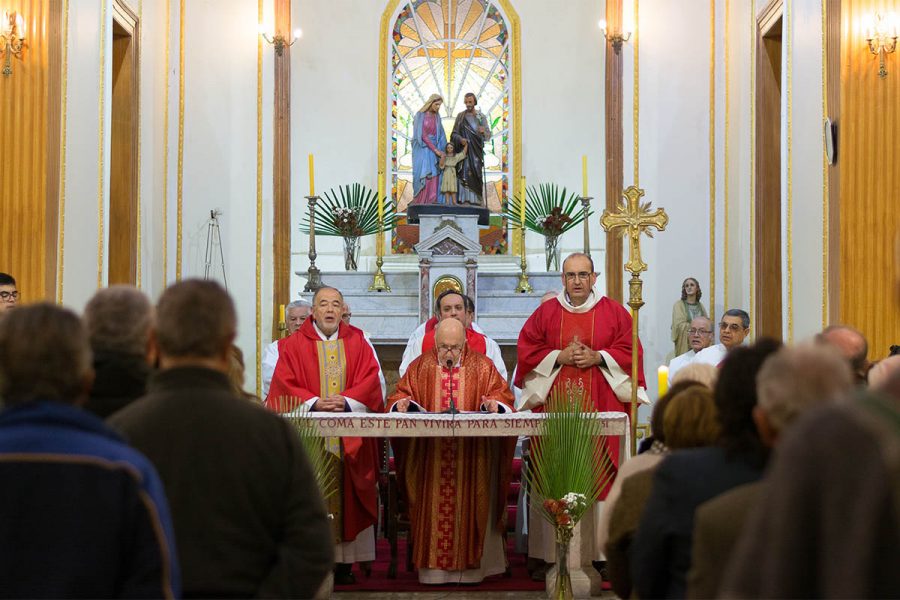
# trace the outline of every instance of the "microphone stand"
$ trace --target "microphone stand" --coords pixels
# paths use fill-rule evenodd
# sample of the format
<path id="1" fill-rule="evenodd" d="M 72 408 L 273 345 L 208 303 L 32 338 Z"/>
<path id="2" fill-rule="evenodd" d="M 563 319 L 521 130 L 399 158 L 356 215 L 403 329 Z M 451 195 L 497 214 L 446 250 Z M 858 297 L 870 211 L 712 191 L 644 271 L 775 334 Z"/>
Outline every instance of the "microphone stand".
<path id="1" fill-rule="evenodd" d="M 450 407 L 442 412 L 442 414 L 449 414 L 454 415 L 459 414 L 453 396 L 452 366 L 452 359 L 447 358 L 446 365 L 449 372 L 448 380 L 449 378 L 449 401 Z"/>

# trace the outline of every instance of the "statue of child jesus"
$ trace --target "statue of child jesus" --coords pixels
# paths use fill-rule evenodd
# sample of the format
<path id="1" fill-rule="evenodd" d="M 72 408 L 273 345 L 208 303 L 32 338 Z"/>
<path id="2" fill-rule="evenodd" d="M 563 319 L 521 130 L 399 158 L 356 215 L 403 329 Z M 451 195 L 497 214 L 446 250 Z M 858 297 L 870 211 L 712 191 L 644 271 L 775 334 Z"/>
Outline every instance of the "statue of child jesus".
<path id="1" fill-rule="evenodd" d="M 443 172 L 440 191 L 450 203 L 455 205 L 457 201 L 458 183 L 456 169 L 456 165 L 461 162 L 465 158 L 468 146 L 464 139 L 462 142 L 463 147 L 461 152 L 454 154 L 455 149 L 453 143 L 448 143 L 445 150 L 445 156 L 440 159 L 439 165 Z"/>

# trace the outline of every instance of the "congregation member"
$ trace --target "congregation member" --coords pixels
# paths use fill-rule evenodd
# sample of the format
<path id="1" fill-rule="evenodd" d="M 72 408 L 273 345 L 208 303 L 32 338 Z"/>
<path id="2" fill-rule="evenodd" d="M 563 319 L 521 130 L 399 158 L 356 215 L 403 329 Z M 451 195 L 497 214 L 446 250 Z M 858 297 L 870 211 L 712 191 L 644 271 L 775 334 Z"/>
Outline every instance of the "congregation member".
<path id="1" fill-rule="evenodd" d="M 309 316 L 313 307 L 307 300 L 298 300 L 290 303 L 285 307 L 285 316 L 288 335 L 295 333 Z M 262 390 L 262 397 L 265 398 L 268 393 L 275 367 L 278 361 L 278 340 L 275 340 L 264 348 L 261 364 Z"/>
<path id="2" fill-rule="evenodd" d="M 660 460 L 656 460 L 647 468 L 643 468 L 622 480 L 620 496 L 609 508 L 610 516 L 609 536 L 605 548 L 609 578 L 614 590 L 620 598 L 630 598 L 633 594 L 631 552 L 634 537 L 653 487 L 655 472 Z M 712 391 L 707 387 L 690 382 L 674 395 L 663 409 L 662 430 L 666 444 L 664 456 L 670 452 L 675 453 L 686 449 L 707 447 L 715 443 L 720 433 L 720 425 Z"/>
<path id="3" fill-rule="evenodd" d="M 864 392 L 852 402 L 833 403 L 810 411 L 785 433 L 766 478 L 766 490 L 752 510 L 722 580 L 720 598 L 896 598 L 900 589 L 900 404 L 900 378 L 894 376 L 878 393 Z"/>
<path id="4" fill-rule="evenodd" d="M 866 385 L 868 373 L 872 366 L 868 359 L 868 343 L 864 335 L 854 327 L 839 324 L 826 327 L 816 338 L 817 342 L 830 345 L 836 348 L 848 362 L 852 370 L 857 384 L 862 386 Z"/>
<path id="5" fill-rule="evenodd" d="M 553 390 L 584 389 L 587 397 L 583 399 L 590 410 L 628 412 L 631 394 L 632 346 L 632 322 L 630 314 L 622 305 L 602 295 L 596 285 L 597 278 L 592 259 L 586 254 L 576 253 L 568 256 L 563 263 L 562 281 L 564 288 L 557 298 L 541 304 L 525 323 L 519 336 L 517 349 L 518 365 L 514 385 L 522 389 L 522 408 L 541 412 Z M 532 509 L 529 516 L 529 556 L 550 563 L 555 562 L 555 544 L 551 527 Z M 639 400 L 648 402 L 643 375 L 642 350 L 638 347 Z M 620 461 L 618 444 L 606 439 L 606 449 L 615 470 L 619 467 Z M 600 512 L 607 489 L 601 491 L 600 501 L 595 507 L 595 514 Z M 596 542 L 594 560 L 603 558 Z"/>
<path id="6" fill-rule="evenodd" d="M 300 409 L 323 412 L 383 412 L 385 392 L 382 374 L 374 349 L 359 329 L 342 321 L 343 296 L 338 289 L 323 286 L 314 294 L 312 314 L 294 334 L 278 342 L 279 357 L 265 404 L 271 409 L 282 414 Z M 375 561 L 375 526 L 378 516 L 377 480 L 379 444 L 375 438 L 343 437 L 330 450 L 340 462 L 338 480 L 339 491 L 329 501 L 330 513 L 337 515 L 333 522 L 336 560 L 335 583 L 341 585 L 355 583 L 352 564 Z"/>
<path id="7" fill-rule="evenodd" d="M 756 376 L 764 361 L 779 349 L 780 343 L 764 338 L 752 346 L 737 348 L 729 353 L 720 370 L 714 393 L 721 433 L 716 445 L 671 453 L 657 467 L 653 475 L 652 489 L 630 550 L 631 576 L 637 596 L 641 598 L 684 598 L 686 593 L 686 576 L 691 563 L 691 549 L 695 510 L 702 503 L 739 485 L 756 481 L 761 477 L 768 453 L 757 432 L 752 415 L 757 402 Z"/>
<path id="8" fill-rule="evenodd" d="M 675 357 L 669 362 L 668 369 L 668 381 L 671 386 L 676 374 L 683 368 L 691 363 L 700 351 L 711 346 L 715 339 L 712 322 L 706 316 L 701 316 L 693 319 L 690 323 L 690 327 L 687 329 L 689 348 L 686 352 Z"/>
<path id="9" fill-rule="evenodd" d="M 449 318 L 454 318 L 462 324 L 466 331 L 467 344 L 470 350 L 486 355 L 493 363 L 504 380 L 507 381 L 507 371 L 499 345 L 485 334 L 474 321 L 474 301 L 456 290 L 450 289 L 440 293 L 435 302 L 435 316 L 430 319 L 416 329 L 408 340 L 399 369 L 399 375 L 402 377 L 413 361 L 434 346 L 435 328 L 439 321 Z"/>
<path id="10" fill-rule="evenodd" d="M 147 395 L 112 416 L 109 422 L 125 434 L 131 443 L 154 463 L 162 479 L 171 507 L 181 567 L 184 597 L 313 597 L 332 568 L 333 551 L 328 520 L 311 465 L 297 433 L 286 420 L 234 394 L 227 376 L 232 345 L 238 328 L 233 300 L 216 281 L 184 280 L 165 289 L 158 303 L 153 342 L 159 355 L 160 371 L 150 379 Z"/>
<path id="11" fill-rule="evenodd" d="M 6 408 L 0 414 L 0 594 L 4 598 L 171 598 L 180 597 L 180 575 L 170 514 L 162 482 L 150 462 L 97 417 L 81 409 L 92 380 L 90 349 L 84 327 L 76 315 L 69 310 L 42 303 L 17 309 L 0 320 L 0 393 Z"/>
<path id="12" fill-rule="evenodd" d="M 9 274 L 0 272 L 0 315 L 14 308 L 18 304 L 19 295 L 16 284 L 16 280 Z"/>
<path id="13" fill-rule="evenodd" d="M 393 439 L 398 479 L 406 493 L 410 512 L 414 563 L 418 570 L 419 581 L 428 584 L 453 583 L 475 583 L 506 570 L 505 529 L 507 492 L 511 477 L 515 438 L 425 438 Z M 465 330 L 458 320 L 449 317 L 437 324 L 434 347 L 413 361 L 389 400 L 392 411 L 406 412 L 415 411 L 442 412 L 453 404 L 459 411 L 512 412 L 513 397 L 506 384 L 490 360 L 482 354 L 468 350 Z"/>
<path id="14" fill-rule="evenodd" d="M 100 290 L 94 295 L 85 307 L 83 318 L 92 351 L 95 377 L 85 409 L 104 419 L 145 394 L 147 382 L 156 359 L 154 348 L 150 341 L 154 317 L 153 307 L 145 294 L 130 285 L 115 285 Z"/>
<path id="15" fill-rule="evenodd" d="M 767 447 L 774 448 L 781 436 L 797 418 L 811 409 L 844 398 L 852 391 L 853 379 L 849 366 L 833 348 L 809 345 L 782 349 L 765 361 L 757 376 L 757 404 L 752 413 L 760 438 Z M 700 505 L 696 511 L 687 594 L 688 598 L 717 598 L 720 582 L 751 507 L 757 504 L 768 489 L 764 479 L 734 488 Z"/>
<path id="16" fill-rule="evenodd" d="M 693 358 L 692 362 L 708 364 L 719 367 L 728 353 L 741 346 L 750 332 L 750 318 L 746 311 L 740 309 L 732 308 L 725 312 L 718 326 L 720 342 L 702 350 Z"/>

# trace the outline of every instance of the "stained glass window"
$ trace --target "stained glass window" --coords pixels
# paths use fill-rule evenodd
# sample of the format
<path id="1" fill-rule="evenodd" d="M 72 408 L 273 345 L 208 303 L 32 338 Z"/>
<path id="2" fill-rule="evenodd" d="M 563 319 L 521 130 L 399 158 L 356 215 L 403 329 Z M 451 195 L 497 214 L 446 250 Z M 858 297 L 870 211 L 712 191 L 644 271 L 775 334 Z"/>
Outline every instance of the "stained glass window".
<path id="1" fill-rule="evenodd" d="M 507 22 L 500 8 L 491 0 L 409 0 L 401 4 L 390 33 L 391 79 L 391 164 L 394 197 L 401 213 L 412 200 L 412 153 L 413 119 L 432 93 L 439 94 L 445 99 L 439 113 L 448 139 L 457 113 L 464 110 L 464 95 L 469 92 L 476 93 L 479 109 L 486 115 L 493 135 L 485 145 L 486 203 L 492 214 L 490 228 L 482 231 L 481 240 L 484 253 L 497 254 L 507 252 L 506 228 L 500 212 L 507 193 L 510 173 L 510 38 Z M 392 249 L 398 253 L 410 252 L 418 239 L 418 227 L 401 224 L 393 237 Z"/>

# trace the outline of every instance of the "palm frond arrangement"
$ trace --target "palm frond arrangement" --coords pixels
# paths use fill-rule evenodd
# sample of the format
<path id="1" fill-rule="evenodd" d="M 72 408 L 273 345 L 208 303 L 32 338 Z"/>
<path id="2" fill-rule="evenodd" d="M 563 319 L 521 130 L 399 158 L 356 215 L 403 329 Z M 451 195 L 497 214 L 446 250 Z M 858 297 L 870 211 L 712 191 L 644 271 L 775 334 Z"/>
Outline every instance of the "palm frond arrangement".
<path id="1" fill-rule="evenodd" d="M 541 516 L 558 530 L 571 530 L 595 502 L 614 474 L 612 462 L 606 450 L 606 442 L 600 438 L 602 423 L 596 413 L 583 409 L 583 392 L 567 393 L 558 388 L 552 391 L 546 409 L 546 416 L 540 427 L 539 437 L 533 441 L 531 449 L 531 464 L 525 477 L 530 490 L 542 507 Z"/>
<path id="2" fill-rule="evenodd" d="M 545 236 L 558 236 L 578 225 L 593 213 L 589 208 L 587 216 L 580 205 L 579 196 L 574 193 L 568 193 L 565 187 L 561 188 L 556 184 L 550 183 L 544 183 L 537 186 L 530 186 L 526 188 L 525 211 L 525 228 Z M 513 195 L 507 203 L 504 216 L 517 226 L 521 226 L 520 212 L 521 208 L 521 200 L 520 195 Z"/>
<path id="3" fill-rule="evenodd" d="M 356 182 L 328 190 L 315 206 L 315 230 L 317 235 L 348 237 L 360 237 L 394 229 L 397 219 L 394 204 L 390 198 L 384 199 L 384 210 L 383 227 L 379 230 L 378 215 L 378 201 L 376 191 Z M 309 215 L 308 210 L 301 219 L 300 232 L 309 233 Z"/>
<path id="4" fill-rule="evenodd" d="M 310 461 L 323 500 L 327 500 L 337 492 L 338 482 L 334 467 L 336 463 L 326 445 L 326 439 L 318 435 L 316 426 L 307 414 L 294 412 L 288 419 L 296 428 L 300 439 Z"/>

